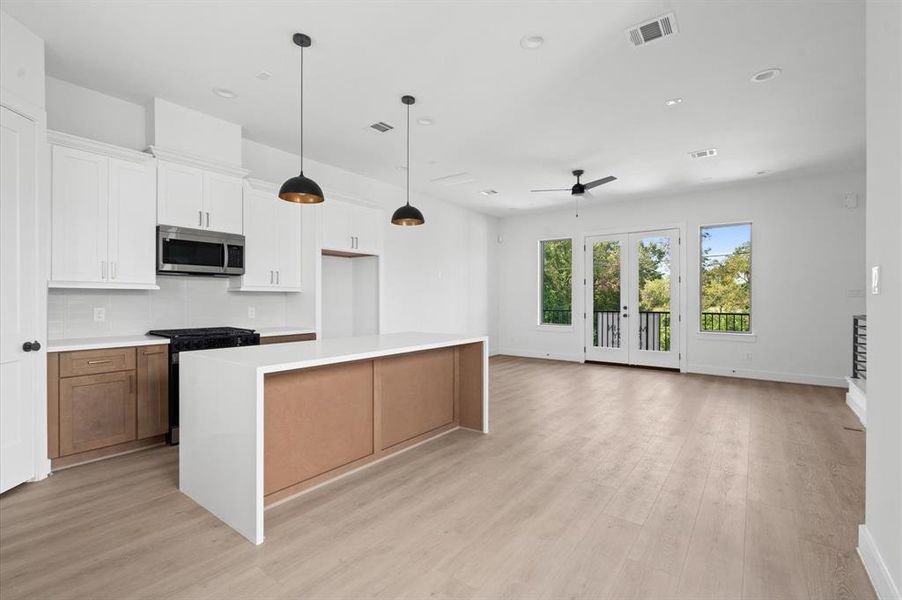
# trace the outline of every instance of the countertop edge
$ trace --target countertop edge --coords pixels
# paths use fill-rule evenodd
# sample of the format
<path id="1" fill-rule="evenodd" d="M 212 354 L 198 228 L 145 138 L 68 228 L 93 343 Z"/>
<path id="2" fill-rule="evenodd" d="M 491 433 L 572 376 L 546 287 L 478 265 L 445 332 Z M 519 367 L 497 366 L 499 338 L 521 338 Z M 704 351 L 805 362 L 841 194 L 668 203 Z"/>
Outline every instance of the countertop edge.
<path id="1" fill-rule="evenodd" d="M 168 338 L 156 337 L 151 338 L 142 336 L 137 336 L 133 338 L 126 337 L 103 339 L 81 339 L 75 338 L 67 340 L 52 340 L 47 342 L 47 352 L 61 352 L 130 347 L 158 345 L 167 345 L 171 342 Z"/>

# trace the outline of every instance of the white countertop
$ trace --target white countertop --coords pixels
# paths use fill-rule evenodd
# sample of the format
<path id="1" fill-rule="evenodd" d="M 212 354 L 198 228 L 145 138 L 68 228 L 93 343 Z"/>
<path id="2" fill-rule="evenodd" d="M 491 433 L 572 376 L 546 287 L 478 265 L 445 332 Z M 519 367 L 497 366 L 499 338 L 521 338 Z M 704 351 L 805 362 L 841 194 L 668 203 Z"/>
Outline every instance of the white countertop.
<path id="1" fill-rule="evenodd" d="M 83 338 L 74 338 L 49 340 L 47 346 L 47 352 L 58 352 L 100 349 L 135 346 L 141 346 L 163 344 L 169 344 L 169 338 L 140 334 L 133 335 Z M 274 327 L 262 328 L 255 330 L 263 337 L 268 337 L 314 333 L 316 329 L 306 326 L 287 326 L 285 327 Z"/>
<path id="2" fill-rule="evenodd" d="M 88 338 L 73 338 L 57 340 L 49 340 L 47 346 L 47 352 L 57 352 L 87 350 L 150 345 L 169 344 L 169 338 L 140 334 L 135 335 Z"/>
<path id="3" fill-rule="evenodd" d="M 307 368 L 350 361 L 370 359 L 379 357 L 472 343 L 487 343 L 487 336 L 412 332 L 324 339 L 313 341 L 192 351 L 189 355 L 192 360 L 201 359 L 257 369 L 258 373 L 267 373 Z M 187 365 L 182 362 L 183 371 Z"/>

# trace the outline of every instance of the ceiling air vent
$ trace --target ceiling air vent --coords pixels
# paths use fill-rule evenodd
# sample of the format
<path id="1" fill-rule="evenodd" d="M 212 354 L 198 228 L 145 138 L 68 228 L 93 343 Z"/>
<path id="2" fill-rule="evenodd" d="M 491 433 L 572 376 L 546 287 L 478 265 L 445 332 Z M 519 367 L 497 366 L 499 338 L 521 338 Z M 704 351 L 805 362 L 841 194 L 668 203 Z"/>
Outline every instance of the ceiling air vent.
<path id="1" fill-rule="evenodd" d="M 717 149 L 711 148 L 713 149 L 708 149 L 690 152 L 689 154 L 691 158 L 700 158 L 716 156 L 717 154 Z"/>
<path id="2" fill-rule="evenodd" d="M 381 133 L 387 132 L 393 129 L 393 126 L 381 121 L 370 125 L 371 128 Z"/>
<path id="3" fill-rule="evenodd" d="M 674 12 L 662 16 L 639 24 L 631 27 L 626 30 L 627 37 L 634 46 L 641 46 L 655 40 L 678 33 L 677 25 Z"/>

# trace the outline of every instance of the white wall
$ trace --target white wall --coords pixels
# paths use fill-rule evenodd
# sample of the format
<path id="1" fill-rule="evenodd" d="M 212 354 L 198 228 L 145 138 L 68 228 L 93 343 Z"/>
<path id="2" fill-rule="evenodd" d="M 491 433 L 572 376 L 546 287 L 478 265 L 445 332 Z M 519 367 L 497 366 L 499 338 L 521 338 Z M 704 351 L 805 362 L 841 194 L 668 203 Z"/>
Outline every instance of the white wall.
<path id="1" fill-rule="evenodd" d="M 575 258 L 574 273 L 574 314 L 583 314 L 582 234 L 647 229 L 678 224 L 683 228 L 685 267 L 682 291 L 685 297 L 686 357 L 688 371 L 844 386 L 843 377 L 849 373 L 851 315 L 864 311 L 864 173 L 852 172 L 799 179 L 765 181 L 708 190 L 694 194 L 605 204 L 603 199 L 587 200 L 577 220 L 572 209 L 503 219 L 498 228 L 504 239 L 498 261 L 500 324 L 499 349 L 502 353 L 579 360 L 583 358 L 584 331 L 582 326 L 554 330 L 537 326 L 538 294 L 537 241 L 543 238 L 574 237 Z M 699 225 L 743 221 L 753 222 L 752 299 L 754 342 L 737 341 L 698 332 Z M 843 208 L 843 196 L 855 192 L 861 201 L 858 209 Z"/>
<path id="2" fill-rule="evenodd" d="M 867 296 L 868 336 L 866 486 L 866 514 L 859 541 L 860 552 L 880 598 L 899 598 L 902 591 L 902 282 L 902 152 L 902 2 L 868 2 L 866 6 L 867 156 L 867 184 L 869 201 L 867 211 L 867 265 L 881 267 L 881 294 Z"/>
<path id="3" fill-rule="evenodd" d="M 45 108 L 44 75 L 44 44 L 42 40 L 6 13 L 0 10 L 0 85 L 6 94 L 14 96 L 16 100 L 40 109 Z"/>
<path id="4" fill-rule="evenodd" d="M 146 110 L 144 106 L 132 103 L 49 76 L 46 79 L 48 122 L 48 128 L 126 148 L 142 151 L 147 147 L 145 126 Z"/>
<path id="5" fill-rule="evenodd" d="M 378 205 L 385 211 L 382 308 L 383 332 L 414 330 L 482 334 L 491 333 L 490 314 L 496 305 L 488 299 L 492 283 L 490 267 L 494 259 L 496 219 L 413 193 L 412 202 L 424 211 L 427 221 L 424 227 L 406 228 L 389 225 L 390 214 L 404 201 L 402 188 L 308 159 L 304 171 L 324 188 L 327 199 L 331 190 Z M 195 296 L 206 301 L 208 288 L 218 289 L 219 283 L 177 285 L 161 284 L 161 291 L 100 293 L 58 289 L 53 293 L 51 313 L 54 318 L 50 339 L 62 331 L 66 337 L 131 333 L 146 330 L 147 319 L 130 315 L 145 315 L 149 303 L 152 320 L 155 306 L 196 306 Z M 146 110 L 138 105 L 59 80 L 48 79 L 47 94 L 52 129 L 139 150 L 145 147 Z M 253 326 L 314 325 L 315 257 L 310 250 L 319 207 L 304 206 L 304 292 L 300 294 L 238 294 L 221 291 L 222 313 L 214 310 L 213 317 L 233 319 L 226 324 Z M 278 184 L 298 170 L 298 156 L 247 140 L 242 141 L 242 166 L 251 171 L 251 177 Z M 96 324 L 83 318 L 82 304 L 89 299 L 109 304 L 108 323 Z M 239 321 L 249 306 L 257 306 L 256 322 Z M 60 318 L 62 305 L 70 306 L 68 317 Z M 151 327 L 165 326 L 153 319 Z"/>

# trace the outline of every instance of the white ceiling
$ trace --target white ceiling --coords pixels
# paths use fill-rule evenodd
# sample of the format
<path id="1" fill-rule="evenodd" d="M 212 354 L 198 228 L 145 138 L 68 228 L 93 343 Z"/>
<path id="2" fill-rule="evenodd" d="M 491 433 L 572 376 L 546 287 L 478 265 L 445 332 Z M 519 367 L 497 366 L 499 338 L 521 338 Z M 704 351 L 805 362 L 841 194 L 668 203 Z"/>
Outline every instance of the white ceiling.
<path id="1" fill-rule="evenodd" d="M 403 183 L 404 142 L 402 93 L 418 97 L 412 111 L 412 182 L 414 189 L 496 216 L 569 205 L 569 194 L 529 194 L 528 189 L 570 186 L 572 168 L 584 168 L 587 180 L 613 174 L 620 180 L 597 189 L 596 202 L 675 193 L 756 177 L 756 171 L 769 171 L 768 177 L 860 167 L 864 159 L 864 2 L 721 1 L 717 2 L 304 2 L 222 1 L 167 2 L 3 1 L 1 7 L 47 41 L 47 74 L 142 104 L 155 95 L 245 126 L 245 137 L 290 151 L 298 148 L 298 59 L 290 34 L 303 30 L 315 43 L 306 53 L 306 154 L 311 158 L 397 184 Z M 625 38 L 625 27 L 674 10 L 680 33 L 635 49 Z M 750 83 L 751 74 L 768 67 L 782 67 L 784 75 L 766 84 Z M 463 172 L 473 174 L 475 182 L 443 187 L 430 180 Z M 522 50 L 518 41 L 526 34 L 540 34 L 547 40 L 540 50 Z M 717 147 L 718 157 L 692 160 L 686 152 Z M 390 133 L 378 134 L 367 126 L 380 119 L 398 127 Z M 214 86 L 234 90 L 239 98 L 228 101 L 212 94 Z M 433 127 L 416 125 L 417 116 L 435 119 Z M 683 97 L 679 106 L 664 107 L 665 98 Z M 488 187 L 500 193 L 489 198 L 477 192 Z M 264 69 L 273 75 L 263 82 L 254 76 Z"/>

